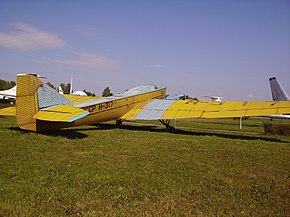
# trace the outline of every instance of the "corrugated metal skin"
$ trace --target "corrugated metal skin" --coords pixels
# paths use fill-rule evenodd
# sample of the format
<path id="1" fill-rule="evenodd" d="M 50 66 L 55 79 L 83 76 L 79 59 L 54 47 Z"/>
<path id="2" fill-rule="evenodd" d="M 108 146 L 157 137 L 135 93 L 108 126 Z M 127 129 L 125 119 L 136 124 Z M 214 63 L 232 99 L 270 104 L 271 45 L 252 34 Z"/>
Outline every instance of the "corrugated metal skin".
<path id="1" fill-rule="evenodd" d="M 168 119 L 177 118 L 175 119 L 184 118 L 222 118 L 243 117 L 262 116 L 274 114 L 281 114 L 290 112 L 290 103 L 284 102 L 225 102 L 221 103 L 217 102 L 202 102 L 186 101 L 180 100 L 182 101 L 177 101 L 169 107 L 167 111 L 163 114 L 162 119 Z"/>
<path id="2" fill-rule="evenodd" d="M 17 88 L 16 109 L 16 114 L 17 122 L 20 128 L 25 130 L 36 131 L 37 131 L 36 121 L 37 120 L 33 118 L 34 114 L 38 111 L 38 104 L 36 91 L 38 87 L 43 83 L 33 75 L 19 75 L 17 78 Z"/>
<path id="3" fill-rule="evenodd" d="M 39 109 L 41 109 L 57 105 L 73 105 L 73 103 L 69 100 L 63 96 L 61 95 L 55 90 L 46 84 L 44 84 L 40 86 L 37 91 L 38 97 L 38 105 Z"/>
<path id="4" fill-rule="evenodd" d="M 147 119 L 154 120 L 160 120 L 163 114 L 167 109 L 174 101 L 172 100 L 154 100 L 149 103 L 140 111 L 136 117 L 136 119 L 141 120 L 149 120 Z"/>
<path id="5" fill-rule="evenodd" d="M 170 103 L 164 105 L 160 104 L 162 100 L 152 100 L 149 104 L 140 106 L 133 109 L 123 116 L 124 119 L 129 120 L 145 120 L 168 119 L 174 119 L 197 118 L 225 118 L 240 117 L 263 116 L 281 114 L 290 114 L 290 101 L 278 102 L 270 102 L 272 101 L 264 102 L 221 102 L 201 101 L 181 100 L 173 101 Z"/>
<path id="6" fill-rule="evenodd" d="M 134 97 L 138 95 L 147 94 L 151 92 L 158 91 L 154 85 L 142 85 L 131 89 L 121 94 L 117 94 L 116 96 L 102 97 L 98 99 L 94 99 L 86 102 L 81 102 L 74 105 L 79 108 L 87 107 L 93 105 L 95 105 L 101 103 L 113 101 L 123 99 L 130 97 Z"/>
<path id="7" fill-rule="evenodd" d="M 101 103 L 108 102 L 112 100 L 119 99 L 115 97 L 105 97 L 107 98 L 102 98 L 91 100 L 86 102 L 82 102 L 74 105 L 76 107 L 81 108 L 89 106 L 94 105 Z"/>

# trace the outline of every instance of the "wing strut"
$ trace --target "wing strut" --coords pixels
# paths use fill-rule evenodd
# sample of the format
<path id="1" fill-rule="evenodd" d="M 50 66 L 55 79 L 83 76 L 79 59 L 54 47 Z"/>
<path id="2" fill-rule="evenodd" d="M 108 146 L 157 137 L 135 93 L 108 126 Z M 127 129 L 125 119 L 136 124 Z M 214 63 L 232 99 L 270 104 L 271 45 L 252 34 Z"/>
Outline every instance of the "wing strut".
<path id="1" fill-rule="evenodd" d="M 125 119 L 117 119 L 116 122 L 116 126 L 119 126 L 123 124 L 121 123 L 123 123 Z"/>
<path id="2" fill-rule="evenodd" d="M 172 130 L 170 129 L 174 129 L 174 127 L 170 126 L 170 123 L 171 119 L 159 119 L 159 120 L 166 128 L 167 129 Z"/>

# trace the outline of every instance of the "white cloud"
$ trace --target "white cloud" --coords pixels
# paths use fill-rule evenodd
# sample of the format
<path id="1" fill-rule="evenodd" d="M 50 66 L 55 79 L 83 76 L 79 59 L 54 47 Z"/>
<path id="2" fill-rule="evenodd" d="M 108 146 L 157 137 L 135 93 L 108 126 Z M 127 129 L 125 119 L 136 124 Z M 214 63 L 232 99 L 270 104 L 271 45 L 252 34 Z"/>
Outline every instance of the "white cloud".
<path id="1" fill-rule="evenodd" d="M 10 33 L 0 32 L 0 46 L 5 47 L 10 49 L 23 50 L 23 51 L 32 50 L 40 48 L 62 48 L 66 46 L 66 42 L 57 35 L 55 34 L 43 31 L 26 24 L 19 23 L 14 25 L 15 29 L 17 29 L 17 31 L 9 32 Z"/>
<path id="2" fill-rule="evenodd" d="M 247 98 L 256 98 L 256 96 L 255 95 L 250 93 L 250 94 L 247 95 Z"/>
<path id="3" fill-rule="evenodd" d="M 120 66 L 121 65 L 119 61 L 111 59 L 102 55 L 96 54 L 95 53 L 83 52 L 84 53 L 80 53 L 77 58 L 73 59 L 63 59 L 47 58 L 43 59 L 46 61 L 51 62 L 68 65 L 82 66 L 83 67 L 98 69 L 112 69 Z"/>
<path id="4" fill-rule="evenodd" d="M 164 68 L 167 66 L 160 64 L 151 64 L 153 65 L 149 65 L 149 67 L 154 68 Z"/>

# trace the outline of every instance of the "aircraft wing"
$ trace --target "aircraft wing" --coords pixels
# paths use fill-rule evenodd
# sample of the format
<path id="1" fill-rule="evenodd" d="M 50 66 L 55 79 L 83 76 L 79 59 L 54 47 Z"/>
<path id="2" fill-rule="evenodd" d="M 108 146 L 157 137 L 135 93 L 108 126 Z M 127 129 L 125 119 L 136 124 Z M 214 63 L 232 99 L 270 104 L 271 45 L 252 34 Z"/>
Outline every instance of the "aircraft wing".
<path id="1" fill-rule="evenodd" d="M 2 99 L 6 99 L 4 98 L 9 99 L 15 99 L 16 97 L 16 85 L 10 89 L 6 90 L 0 91 L 0 98 Z"/>
<path id="2" fill-rule="evenodd" d="M 0 109 L 0 116 L 16 116 L 16 107 L 14 106 L 12 107 L 8 107 Z"/>
<path id="3" fill-rule="evenodd" d="M 0 93 L 0 98 L 5 99 L 14 99 L 17 97 L 15 95 L 11 94 Z"/>
<path id="4" fill-rule="evenodd" d="M 272 102 L 274 101 L 268 102 L 220 102 L 204 101 L 182 100 L 154 100 L 150 101 L 147 101 L 138 105 L 132 109 L 120 118 L 131 121 L 136 120 L 148 120 L 171 119 L 201 118 L 222 118 L 243 117 L 258 116 L 282 114 L 290 114 L 290 102 Z"/>
<path id="5" fill-rule="evenodd" d="M 59 105 L 57 106 L 56 106 L 40 110 L 33 116 L 36 119 L 46 121 L 65 122 L 72 122 L 83 117 L 84 117 L 90 113 L 84 110 L 70 105 Z"/>

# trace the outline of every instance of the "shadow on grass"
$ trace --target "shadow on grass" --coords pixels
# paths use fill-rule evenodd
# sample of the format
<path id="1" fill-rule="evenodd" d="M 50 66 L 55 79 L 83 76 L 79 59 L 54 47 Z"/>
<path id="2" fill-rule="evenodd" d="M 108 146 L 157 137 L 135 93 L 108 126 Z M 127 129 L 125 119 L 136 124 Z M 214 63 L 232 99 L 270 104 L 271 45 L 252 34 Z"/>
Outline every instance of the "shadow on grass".
<path id="1" fill-rule="evenodd" d="M 213 121 L 195 121 L 195 123 L 202 124 L 220 125 L 235 126 L 239 125 L 239 119 L 234 122 L 229 122 Z M 243 126 L 252 127 L 260 127 L 261 125 L 254 123 L 249 123 L 245 122 L 248 120 L 243 120 Z"/>
<path id="2" fill-rule="evenodd" d="M 40 134 L 44 135 L 56 137 L 61 137 L 69 139 L 81 139 L 86 138 L 89 136 L 80 132 L 79 133 L 80 129 L 60 129 L 62 130 L 54 131 L 43 132 Z M 91 128 L 90 130 L 92 130 Z"/>
<path id="3" fill-rule="evenodd" d="M 93 125 L 97 127 L 96 130 L 106 130 L 117 129 L 117 128 L 126 130 L 145 131 L 153 132 L 168 133 L 178 134 L 182 135 L 201 136 L 213 136 L 223 138 L 231 139 L 250 140 L 261 140 L 271 142 L 277 142 L 290 143 L 290 142 L 276 138 L 263 137 L 258 135 L 248 135 L 234 134 L 230 134 L 229 135 L 230 131 L 226 133 L 214 132 L 206 132 L 194 131 L 178 129 L 173 129 L 169 130 L 164 127 L 165 128 L 158 128 L 158 126 L 154 125 L 138 126 L 134 125 L 122 125 L 118 127 L 116 125 L 112 124 L 104 124 Z M 236 133 L 237 132 L 233 132 L 232 133 Z"/>
<path id="4" fill-rule="evenodd" d="M 82 130 L 80 129 L 62 129 L 58 130 L 45 132 L 42 132 L 38 133 L 38 134 L 50 136 L 57 137 L 61 137 L 69 139 L 82 139 L 87 137 L 89 136 L 78 131 Z M 18 127 L 10 127 L 9 129 L 14 131 L 18 131 L 25 134 L 26 133 L 31 133 L 30 131 L 26 131 L 21 129 Z M 92 130 L 96 128 L 91 128 L 87 130 Z"/>
<path id="5" fill-rule="evenodd" d="M 86 128 L 62 129 L 54 131 L 45 132 L 41 132 L 40 134 L 50 136 L 67 138 L 68 139 L 81 139 L 86 138 L 89 136 L 81 132 L 84 131 L 107 130 L 118 129 L 129 130 L 140 131 L 144 131 L 164 133 L 170 133 L 183 135 L 200 136 L 212 136 L 229 139 L 252 140 L 261 140 L 271 142 L 277 142 L 290 143 L 290 142 L 276 138 L 272 138 L 255 135 L 242 135 L 235 132 L 230 132 L 225 133 L 219 132 L 204 132 L 188 130 L 177 129 L 173 129 L 169 130 L 165 128 L 160 128 L 156 125 L 136 126 L 138 125 L 123 125 L 117 126 L 114 124 L 101 123 L 103 124 L 90 125 L 92 127 Z M 17 127 L 10 127 L 10 130 L 19 131 L 23 133 L 30 133 L 32 132 L 22 130 Z M 235 134 L 228 134 L 230 133 L 237 133 Z"/>

